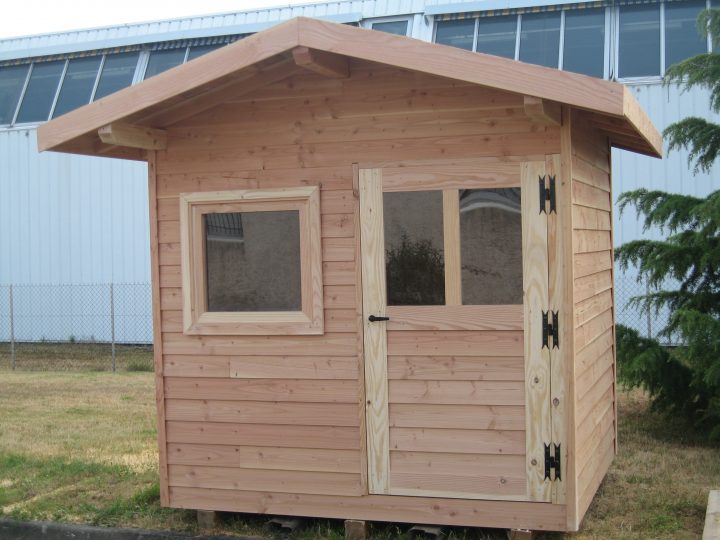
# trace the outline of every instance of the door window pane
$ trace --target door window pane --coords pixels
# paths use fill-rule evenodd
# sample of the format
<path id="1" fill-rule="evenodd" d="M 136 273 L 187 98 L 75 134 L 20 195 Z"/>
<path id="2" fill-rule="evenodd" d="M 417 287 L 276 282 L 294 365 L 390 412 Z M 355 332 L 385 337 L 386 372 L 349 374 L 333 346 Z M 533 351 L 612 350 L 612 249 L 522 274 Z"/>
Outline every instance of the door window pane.
<path id="1" fill-rule="evenodd" d="M 478 24 L 478 29 L 477 52 L 489 54 L 514 59 L 515 55 L 517 27 L 517 16 L 494 16 L 481 18 Z"/>
<path id="2" fill-rule="evenodd" d="M 48 120 L 49 115 L 63 69 L 66 61 L 54 61 L 34 64 L 28 85 L 17 118 L 17 123 L 39 122 Z"/>
<path id="3" fill-rule="evenodd" d="M 446 21 L 441 21 L 436 24 L 435 42 L 441 44 L 452 46 L 472 51 L 475 31 L 475 19 L 462 19 L 464 20 Z"/>
<path id="4" fill-rule="evenodd" d="M 442 196 L 442 191 L 425 191 L 423 192 L 409 192 L 387 193 L 383 194 L 383 210 L 387 291 L 387 305 L 444 305 L 445 301 Z"/>
<path id="5" fill-rule="evenodd" d="M 295 210 L 275 211 L 220 213 L 204 214 L 204 222 L 206 249 L 207 293 L 208 311 L 217 312 L 298 311 L 302 309 L 301 292 L 299 212 Z"/>
<path id="6" fill-rule="evenodd" d="M 94 100 L 97 100 L 126 87 L 130 86 L 133 80 L 139 56 L 138 52 L 107 55 L 104 63 L 98 86 L 95 93 Z"/>
<path id="7" fill-rule="evenodd" d="M 559 53 L 560 23 L 560 12 L 547 12 L 545 13 L 530 13 L 521 15 L 521 29 L 519 59 L 521 61 L 548 67 L 558 67 Z"/>
<path id="8" fill-rule="evenodd" d="M 183 63 L 185 56 L 186 48 L 180 49 L 151 51 L 144 79 L 148 79 L 151 77 L 177 66 Z"/>
<path id="9" fill-rule="evenodd" d="M 375 30 L 398 35 L 405 36 L 407 35 L 408 25 L 407 19 L 402 21 L 393 21 L 372 23 L 371 29 Z"/>
<path id="10" fill-rule="evenodd" d="M 214 44 L 210 45 L 206 45 L 191 47 L 188 56 L 187 60 L 190 61 L 194 59 L 210 52 L 224 46 L 224 44 Z"/>
<path id="11" fill-rule="evenodd" d="M 101 56 L 93 57 L 81 58 L 69 60 L 68 67 L 62 85 L 56 106 L 52 117 L 56 117 L 89 103 L 101 61 Z"/>
<path id="12" fill-rule="evenodd" d="M 660 58 L 660 4 L 649 5 L 621 6 L 620 11 L 619 34 L 619 77 L 657 76 L 661 75 Z"/>
<path id="13" fill-rule="evenodd" d="M 520 188 L 460 190 L 460 247 L 461 255 L 462 299 L 464 305 L 523 304 L 522 238 L 521 217 L 521 199 Z"/>
<path id="14" fill-rule="evenodd" d="M 569 10 L 565 12 L 565 29 L 563 59 L 563 69 L 569 71 L 602 78 L 604 73 L 605 8 L 587 9 Z"/>
<path id="15" fill-rule="evenodd" d="M 673 2 L 665 4 L 665 62 L 666 68 L 670 66 L 691 57 L 707 52 L 707 40 L 699 34 L 697 27 L 697 18 L 699 14 L 705 7 L 705 1 L 696 1 L 686 2 Z"/>
<path id="16" fill-rule="evenodd" d="M 16 110 L 18 101 L 27 76 L 29 65 L 19 65 L 0 68 L 0 124 L 11 124 Z"/>

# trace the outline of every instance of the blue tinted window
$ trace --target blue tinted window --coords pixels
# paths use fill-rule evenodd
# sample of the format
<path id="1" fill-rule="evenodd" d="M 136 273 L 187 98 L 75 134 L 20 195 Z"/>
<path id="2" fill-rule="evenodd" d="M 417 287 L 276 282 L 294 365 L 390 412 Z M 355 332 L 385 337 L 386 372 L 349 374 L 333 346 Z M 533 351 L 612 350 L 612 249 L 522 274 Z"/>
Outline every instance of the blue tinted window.
<path id="1" fill-rule="evenodd" d="M 176 49 L 155 51 L 151 52 L 144 78 L 146 79 L 168 70 L 183 63 L 185 56 L 186 48 Z"/>
<path id="2" fill-rule="evenodd" d="M 210 52 L 224 46 L 224 44 L 213 44 L 211 45 L 207 45 L 197 46 L 191 47 L 188 56 L 187 61 L 190 61 L 194 59 Z"/>
<path id="3" fill-rule="evenodd" d="M 446 21 L 439 21 L 436 26 L 435 42 L 441 44 L 452 46 L 472 51 L 475 31 L 475 19 L 462 19 L 464 20 Z"/>
<path id="4" fill-rule="evenodd" d="M 53 117 L 59 116 L 89 103 L 97 76 L 101 61 L 101 56 L 73 59 L 69 61 L 55 109 L 53 113 Z"/>
<path id="5" fill-rule="evenodd" d="M 492 16 L 479 19 L 478 29 L 477 52 L 495 55 L 514 59 L 515 55 L 517 26 L 517 16 Z"/>
<path id="6" fill-rule="evenodd" d="M 17 123 L 24 123 L 46 121 L 48 119 L 62 73 L 65 65 L 65 61 L 34 63 L 29 81 L 17 118 Z"/>
<path id="7" fill-rule="evenodd" d="M 398 35 L 405 36 L 407 35 L 408 25 L 408 21 L 404 20 L 405 21 L 398 21 L 378 22 L 372 24 L 372 29 L 375 30 Z"/>
<path id="8" fill-rule="evenodd" d="M 100 99 L 123 88 L 131 85 L 138 61 L 139 56 L 139 52 L 130 52 L 126 53 L 107 55 L 104 62 L 97 89 L 95 93 L 94 100 Z"/>
<path id="9" fill-rule="evenodd" d="M 696 0 L 688 2 L 673 2 L 665 4 L 665 63 L 666 67 L 670 66 L 691 57 L 707 52 L 707 40 L 697 30 L 697 18 L 699 14 L 706 6 L 704 0 Z"/>
<path id="10" fill-rule="evenodd" d="M 29 64 L 24 65 L 10 66 L 0 68 L 0 124 L 11 124 L 16 110 L 18 101 L 28 74 Z"/>
<path id="11" fill-rule="evenodd" d="M 559 55 L 560 21 L 560 12 L 549 12 L 545 13 L 530 13 L 521 15 L 521 30 L 519 60 L 548 67 L 558 67 Z"/>
<path id="12" fill-rule="evenodd" d="M 563 69 L 569 71 L 602 78 L 604 74 L 605 11 L 603 7 L 598 9 L 588 9 L 570 10 L 565 12 L 565 29 L 563 59 Z"/>
<path id="13" fill-rule="evenodd" d="M 620 6 L 618 76 L 623 77 L 659 76 L 661 72 L 660 59 L 660 4 L 647 5 Z"/>

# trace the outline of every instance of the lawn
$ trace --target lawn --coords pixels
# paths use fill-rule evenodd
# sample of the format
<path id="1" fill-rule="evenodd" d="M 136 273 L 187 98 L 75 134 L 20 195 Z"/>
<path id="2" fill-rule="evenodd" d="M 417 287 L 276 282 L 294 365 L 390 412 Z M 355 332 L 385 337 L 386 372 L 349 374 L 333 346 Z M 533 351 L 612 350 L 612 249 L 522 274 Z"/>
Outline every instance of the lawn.
<path id="1" fill-rule="evenodd" d="M 190 531 L 195 529 L 193 512 L 165 509 L 159 507 L 153 376 L 149 373 L 61 373 L 0 371 L 0 514 L 21 519 L 37 519 Z M 619 408 L 620 453 L 592 506 L 580 533 L 573 535 L 546 535 L 546 538 L 598 539 L 695 538 L 701 536 L 708 490 L 720 486 L 720 447 L 701 443 L 700 438 L 680 422 L 671 422 L 651 411 L 642 393 L 622 393 Z M 227 517 L 216 532 L 230 534 L 261 534 L 263 518 L 237 515 Z M 338 539 L 342 537 L 342 522 L 312 519 L 297 536 L 300 540 L 313 538 Z M 450 535 L 456 539 L 505 538 L 500 532 L 454 529 Z M 374 528 L 377 540 L 402 537 L 403 528 L 385 524 Z"/>

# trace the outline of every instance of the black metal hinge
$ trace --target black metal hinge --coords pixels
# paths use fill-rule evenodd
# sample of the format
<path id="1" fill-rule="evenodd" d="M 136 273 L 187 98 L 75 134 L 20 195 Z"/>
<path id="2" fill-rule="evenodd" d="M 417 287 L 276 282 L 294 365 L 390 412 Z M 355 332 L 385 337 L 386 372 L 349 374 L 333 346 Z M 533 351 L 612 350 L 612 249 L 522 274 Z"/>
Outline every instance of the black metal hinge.
<path id="1" fill-rule="evenodd" d="M 545 479 L 557 480 L 561 480 L 561 445 L 559 444 L 549 443 L 551 444 L 544 444 L 545 460 Z M 551 478 L 550 470 L 554 470 L 554 478 Z M 554 450 L 554 456 L 551 452 L 551 446 Z"/>
<path id="2" fill-rule="evenodd" d="M 539 191 L 540 213 L 545 212 L 549 213 L 556 212 L 556 191 L 555 186 L 556 180 L 556 176 L 548 176 L 549 184 L 546 188 L 546 176 L 539 176 Z M 549 201 L 549 211 L 546 211 L 546 202 Z"/>
<path id="3" fill-rule="evenodd" d="M 549 338 L 552 337 L 553 341 L 552 348 L 559 348 L 559 311 L 542 311 L 542 347 L 549 347 Z M 553 320 L 550 320 L 551 316 Z"/>

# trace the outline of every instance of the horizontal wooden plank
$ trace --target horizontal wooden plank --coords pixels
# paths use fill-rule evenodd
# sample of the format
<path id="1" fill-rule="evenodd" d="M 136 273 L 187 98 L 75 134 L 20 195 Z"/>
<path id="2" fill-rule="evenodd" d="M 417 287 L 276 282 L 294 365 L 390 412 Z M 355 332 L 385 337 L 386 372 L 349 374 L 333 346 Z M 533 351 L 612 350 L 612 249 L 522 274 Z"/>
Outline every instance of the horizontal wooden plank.
<path id="1" fill-rule="evenodd" d="M 181 172 L 170 174 L 157 174 L 157 188 L 158 198 L 176 197 L 181 193 L 187 193 L 203 191 L 219 191 L 245 189 L 294 187 L 299 185 L 306 186 L 318 185 L 323 190 L 352 189 L 352 168 L 346 164 L 342 166 L 325 168 L 309 168 L 294 170 L 279 170 L 271 171 L 255 169 L 247 170 L 232 169 L 226 170 L 219 170 L 213 173 L 189 173 Z"/>
<path id="2" fill-rule="evenodd" d="M 261 489 L 272 492 L 333 495 L 361 495 L 362 489 L 359 474 L 335 473 L 312 471 L 285 471 L 206 466 L 168 465 L 169 485 L 174 486 L 212 488 L 230 490 L 246 489 L 253 490 Z"/>
<path id="3" fill-rule="evenodd" d="M 357 331 L 359 326 L 355 310 L 351 309 L 324 309 L 324 331 L 328 333 L 335 333 L 339 332 L 344 333 Z M 183 320 L 182 311 L 178 310 L 163 310 L 161 313 L 161 327 L 163 332 L 171 332 L 178 333 L 183 331 Z M 331 307 L 335 301 L 347 301 L 346 297 L 339 296 L 331 297 L 333 301 L 325 303 L 326 307 Z"/>
<path id="4" fill-rule="evenodd" d="M 612 400 L 608 400 L 597 404 L 598 414 L 591 413 L 585 419 L 582 425 L 578 427 L 576 434 L 577 448 L 576 457 L 578 465 L 578 469 L 582 469 L 588 461 L 593 460 L 597 449 L 607 437 L 614 439 L 615 433 L 614 409 Z"/>
<path id="5" fill-rule="evenodd" d="M 282 402 L 327 403 L 358 403 L 358 380 L 316 380 L 272 379 L 227 379 L 172 377 L 164 377 L 165 399 L 193 399 Z"/>
<path id="6" fill-rule="evenodd" d="M 609 192 L 611 189 L 610 175 L 605 171 L 589 163 L 582 158 L 574 157 L 572 163 L 572 169 L 573 179 L 603 190 Z"/>
<path id="7" fill-rule="evenodd" d="M 165 402 L 167 420 L 221 422 L 264 424 L 287 424 L 329 426 L 357 426 L 359 422 L 358 403 L 335 403 L 331 405 L 323 403 L 301 403 L 245 401 L 206 399 L 177 399 L 167 398 Z"/>
<path id="8" fill-rule="evenodd" d="M 576 303 L 583 301 L 606 290 L 611 289 L 613 285 L 611 270 L 604 270 L 587 276 L 575 278 L 573 286 L 574 292 L 573 298 Z"/>
<path id="9" fill-rule="evenodd" d="M 581 377 L 585 371 L 589 369 L 594 365 L 598 358 L 608 350 L 614 347 L 615 341 L 613 330 L 609 328 L 600 336 L 580 351 L 576 351 L 575 356 L 576 378 Z"/>
<path id="10" fill-rule="evenodd" d="M 354 285 L 327 285 L 323 287 L 323 299 L 325 310 L 345 310 L 349 309 L 354 311 L 356 307 L 356 291 Z M 351 331 L 356 329 L 354 327 Z"/>
<path id="11" fill-rule="evenodd" d="M 573 230 L 573 245 L 574 253 L 596 252 L 601 251 L 607 251 L 612 249 L 611 231 L 581 230 Z"/>
<path id="12" fill-rule="evenodd" d="M 182 284 L 181 269 L 180 265 L 159 266 L 159 279 L 160 287 L 181 287 Z"/>
<path id="13" fill-rule="evenodd" d="M 390 317 L 387 327 L 388 331 L 405 330 L 523 330 L 523 305 L 488 305 L 486 306 L 387 306 L 386 315 Z"/>
<path id="14" fill-rule="evenodd" d="M 390 458 L 391 470 L 398 473 L 407 473 L 455 475 L 466 474 L 473 477 L 488 476 L 496 476 L 525 478 L 525 463 L 524 456 L 520 455 L 467 454 L 459 453 L 453 453 L 451 448 L 446 452 L 416 452 L 390 451 Z"/>
<path id="15" fill-rule="evenodd" d="M 572 196 L 573 204 L 610 212 L 612 206 L 612 202 L 608 191 L 586 184 L 582 182 L 573 181 L 572 186 Z"/>
<path id="16" fill-rule="evenodd" d="M 583 206 L 573 205 L 572 210 L 573 229 L 603 230 L 611 230 L 611 212 L 604 210 L 600 210 Z"/>
<path id="17" fill-rule="evenodd" d="M 614 458 L 615 453 L 614 438 L 607 438 L 602 444 L 594 453 L 594 459 L 589 461 L 583 469 L 579 471 L 577 482 L 579 497 L 578 506 L 582 516 L 589 506 L 593 499 Z"/>
<path id="18" fill-rule="evenodd" d="M 577 394 L 582 401 L 584 395 L 593 387 L 596 382 L 614 363 L 614 348 L 610 347 L 604 352 L 592 363 L 590 367 L 577 376 L 575 385 Z"/>
<path id="19" fill-rule="evenodd" d="M 611 269 L 613 265 L 612 256 L 612 251 L 606 251 L 583 253 L 574 255 L 574 278 L 576 279 L 607 270 Z"/>
<path id="20" fill-rule="evenodd" d="M 439 356 L 507 356 L 523 356 L 523 331 L 393 331 L 388 333 L 388 355 Z"/>
<path id="21" fill-rule="evenodd" d="M 177 508 L 198 509 L 276 515 L 293 515 L 328 518 L 435 524 L 439 523 L 448 525 L 546 530 L 564 530 L 566 526 L 566 506 L 546 503 L 507 501 L 448 499 L 433 497 L 392 496 L 373 495 L 360 497 L 350 497 L 319 495 L 304 495 L 246 491 L 233 491 L 230 497 L 228 490 L 170 487 L 170 505 Z"/>
<path id="22" fill-rule="evenodd" d="M 282 355 L 305 356 L 357 356 L 357 337 L 355 333 L 345 333 L 327 334 L 320 336 L 238 336 L 234 337 L 212 336 L 187 336 L 176 333 L 163 333 L 163 350 L 164 354 L 181 355 L 234 355 L 239 356 Z"/>
<path id="23" fill-rule="evenodd" d="M 245 357 L 227 356 L 200 356 L 164 355 L 164 375 L 175 377 L 229 377 L 251 379 L 318 379 L 353 379 L 358 377 L 358 359 L 350 357 L 269 356 L 249 356 Z"/>
<path id="24" fill-rule="evenodd" d="M 284 447 L 296 448 L 343 449 L 358 450 L 360 446 L 360 430 L 356 427 L 336 427 L 314 426 L 286 425 L 281 427 L 277 425 L 243 424 L 173 421 L 166 421 L 166 434 L 168 443 L 187 443 L 233 445 Z"/>
<path id="25" fill-rule="evenodd" d="M 574 307 L 574 323 L 576 327 L 581 326 L 592 319 L 605 312 L 613 307 L 613 299 L 612 290 L 606 290 L 592 297 L 577 303 Z"/>
<path id="26" fill-rule="evenodd" d="M 524 357 L 492 357 L 472 356 L 464 357 L 442 356 L 388 356 L 388 378 L 393 379 L 430 380 L 449 380 L 468 381 L 481 380 L 524 381 Z"/>
<path id="27" fill-rule="evenodd" d="M 355 260 L 356 243 L 354 238 L 324 238 L 322 241 L 322 258 L 323 262 L 347 262 Z"/>
<path id="28" fill-rule="evenodd" d="M 597 378 L 595 383 L 579 401 L 576 406 L 576 422 L 580 426 L 586 418 L 598 403 L 603 402 L 612 402 L 613 398 L 613 387 L 615 383 L 615 378 L 614 371 L 611 366 L 601 375 Z"/>
<path id="29" fill-rule="evenodd" d="M 468 496 L 487 493 L 491 496 L 526 495 L 527 479 L 519 476 L 509 477 L 493 474 L 478 476 L 473 476 L 466 474 L 451 475 L 434 473 L 430 474 L 413 472 L 404 473 L 396 472 L 391 467 L 390 478 L 391 492 L 402 489 L 417 490 L 427 493 L 450 494 L 455 497 L 462 497 L 464 493 Z"/>
<path id="30" fill-rule="evenodd" d="M 390 380 L 389 385 L 389 403 L 393 404 L 402 403 L 416 404 L 477 405 L 524 405 L 524 383 L 517 381 L 432 381 L 410 380 Z"/>
<path id="31" fill-rule="evenodd" d="M 442 164 L 435 167 L 425 166 L 389 167 L 383 168 L 383 192 L 439 189 L 458 189 L 520 187 L 520 162 L 495 158 L 488 158 L 471 163 Z"/>
<path id="32" fill-rule="evenodd" d="M 178 465 L 209 465 L 221 467 L 236 467 L 250 469 L 316 471 L 329 472 L 359 473 L 361 464 L 359 450 L 335 450 L 246 446 L 237 446 L 210 444 L 184 444 L 172 443 L 168 445 L 168 463 Z"/>
<path id="33" fill-rule="evenodd" d="M 613 312 L 612 308 L 607 310 L 594 317 L 576 328 L 574 333 L 575 343 L 575 351 L 579 351 L 593 341 L 604 334 L 604 332 L 611 328 L 614 324 Z"/>
<path id="34" fill-rule="evenodd" d="M 356 269 L 353 255 L 353 261 L 329 261 L 323 262 L 323 281 L 324 285 L 356 285 Z"/>
<path id="35" fill-rule="evenodd" d="M 390 432 L 390 446 L 391 450 L 414 452 L 446 452 L 476 454 L 524 455 L 525 451 L 525 431 L 478 430 L 403 428 L 392 428 Z"/>
<path id="36" fill-rule="evenodd" d="M 404 404 L 390 403 L 389 408 L 389 421 L 391 427 L 447 428 L 464 429 L 476 429 L 525 430 L 525 410 L 523 406 L 514 406 L 492 405 L 488 406 L 468 405 Z"/>
<path id="37" fill-rule="evenodd" d="M 560 153 L 559 129 L 548 127 L 533 132 L 504 134 L 487 134 L 447 137 L 443 136 L 420 138 L 361 141 L 340 141 L 317 144 L 262 146 L 247 146 L 197 152 L 187 151 L 170 159 L 161 155 L 158 164 L 158 174 L 177 173 L 210 173 L 216 170 L 241 170 L 262 169 L 266 170 L 326 167 L 336 167 L 355 162 L 362 155 L 363 163 L 382 164 L 411 159 L 461 159 L 470 156 L 478 157 L 489 156 L 522 156 Z"/>

